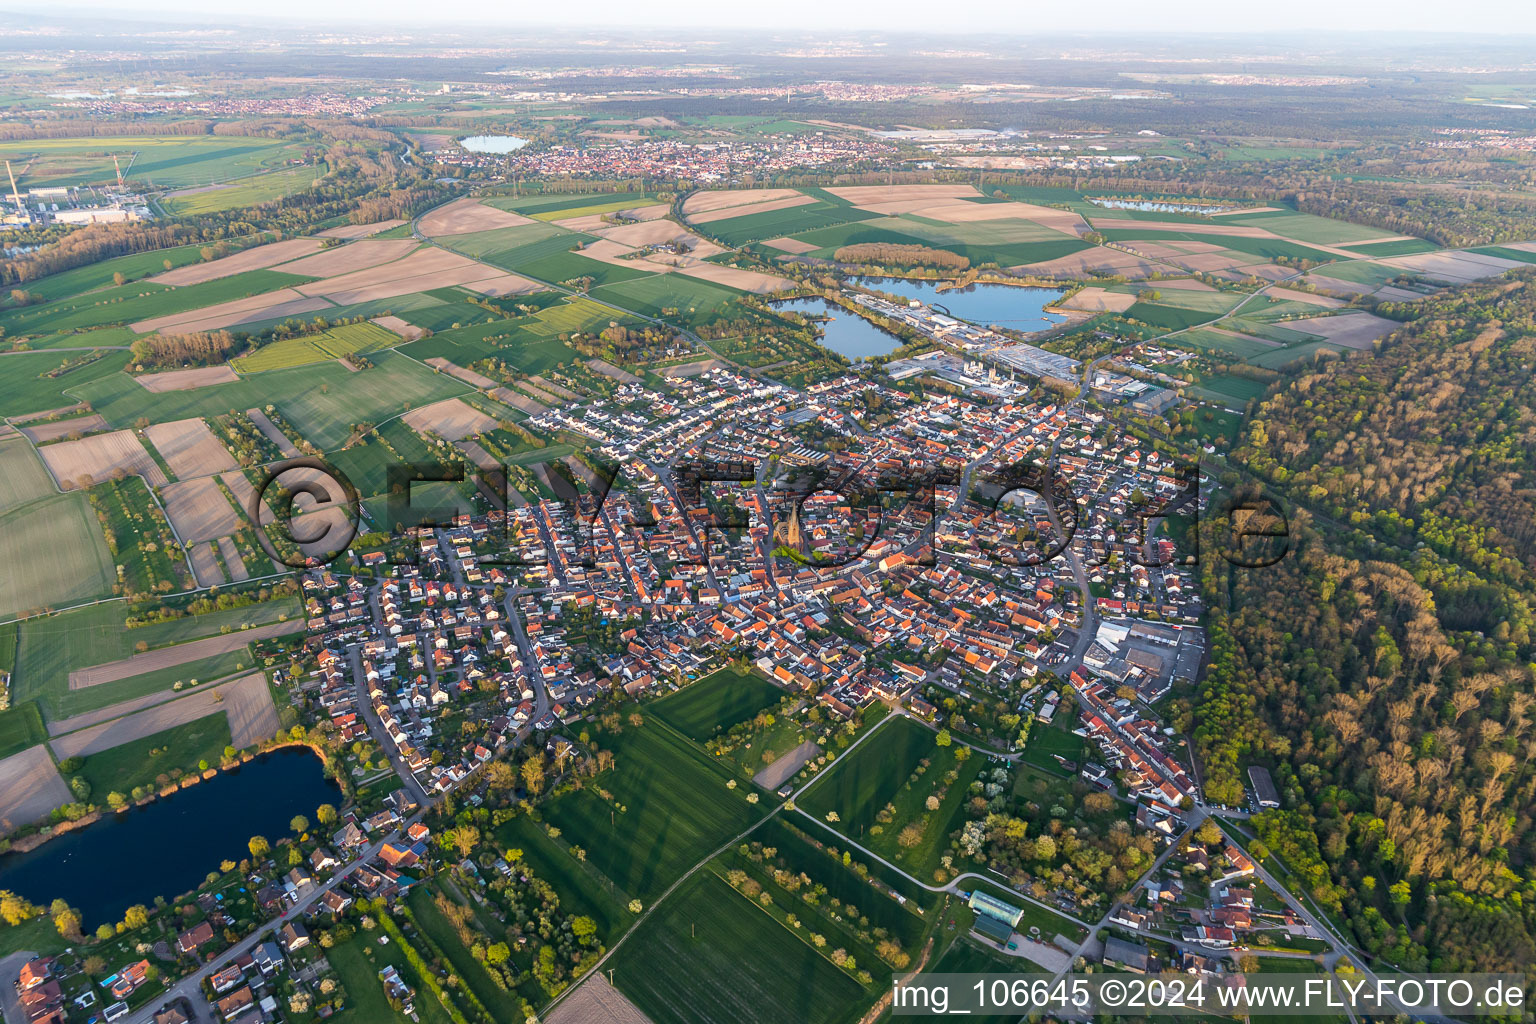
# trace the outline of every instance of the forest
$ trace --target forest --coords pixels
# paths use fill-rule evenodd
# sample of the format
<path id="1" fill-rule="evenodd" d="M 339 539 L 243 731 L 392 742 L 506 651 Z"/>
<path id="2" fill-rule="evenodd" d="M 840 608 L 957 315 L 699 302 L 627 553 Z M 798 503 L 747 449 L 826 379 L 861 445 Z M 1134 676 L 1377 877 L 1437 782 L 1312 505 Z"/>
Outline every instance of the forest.
<path id="1" fill-rule="evenodd" d="M 1263 843 L 1303 880 L 1307 895 L 1351 932 L 1365 951 L 1405 970 L 1519 969 L 1536 957 L 1536 892 L 1526 867 L 1536 852 L 1530 809 L 1536 796 L 1536 682 L 1531 665 L 1536 445 L 1532 374 L 1536 293 L 1529 275 L 1459 290 L 1424 303 L 1416 320 L 1377 356 L 1336 362 L 1294 381 L 1266 399 L 1232 459 L 1293 505 L 1292 556 L 1261 570 L 1205 565 L 1203 584 L 1210 607 L 1211 670 L 1181 709 L 1205 766 L 1208 798 L 1219 803 L 1242 799 L 1241 766 L 1255 761 L 1272 767 L 1283 806 L 1254 820 Z"/>

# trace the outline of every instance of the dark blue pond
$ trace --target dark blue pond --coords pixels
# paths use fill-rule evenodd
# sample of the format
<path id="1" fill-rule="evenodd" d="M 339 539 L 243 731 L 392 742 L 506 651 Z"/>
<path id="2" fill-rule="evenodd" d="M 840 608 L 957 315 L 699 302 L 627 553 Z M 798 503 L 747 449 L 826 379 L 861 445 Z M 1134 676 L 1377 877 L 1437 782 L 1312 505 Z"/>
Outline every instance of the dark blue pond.
<path id="1" fill-rule="evenodd" d="M 81 911 L 88 931 L 103 923 L 119 922 L 128 906 L 151 905 L 158 895 L 169 899 L 196 888 L 222 861 L 249 858 L 247 840 L 257 834 L 274 841 L 290 832 L 290 820 L 299 813 L 313 821 L 319 804 L 341 805 L 343 792 L 323 771 L 322 761 L 308 748 L 292 747 L 269 752 L 245 765 L 146 806 L 115 815 L 49 841 L 32 851 L 0 855 L 0 890 L 10 890 L 44 907 L 60 896 Z"/>
<path id="2" fill-rule="evenodd" d="M 940 282 L 865 277 L 856 279 L 865 287 L 948 309 L 953 316 L 981 326 L 996 325 L 1019 331 L 1044 330 L 1063 322 L 1067 318 L 1044 312 L 1044 307 L 1058 300 L 1064 292 L 1058 290 L 999 284 L 975 284 L 965 288 L 940 290 Z"/>

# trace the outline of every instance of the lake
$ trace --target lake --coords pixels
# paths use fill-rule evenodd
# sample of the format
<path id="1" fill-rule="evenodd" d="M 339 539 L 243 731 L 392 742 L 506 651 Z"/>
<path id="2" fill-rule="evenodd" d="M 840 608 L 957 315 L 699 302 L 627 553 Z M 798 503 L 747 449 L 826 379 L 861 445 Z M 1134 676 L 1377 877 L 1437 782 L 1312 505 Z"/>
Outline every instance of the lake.
<path id="1" fill-rule="evenodd" d="M 1220 213 L 1236 208 L 1231 206 L 1198 204 L 1174 202 L 1106 199 L 1088 197 L 1087 202 L 1109 209 L 1119 209 L 1149 212 L 1203 214 L 1208 215 Z"/>
<path id="2" fill-rule="evenodd" d="M 856 279 L 861 286 L 947 309 L 953 316 L 981 326 L 996 325 L 1019 331 L 1035 331 L 1048 329 L 1066 321 L 1065 317 L 1044 312 L 1044 308 L 1061 298 L 1064 293 L 1060 290 L 997 284 L 977 284 L 961 289 L 938 290 L 942 282 L 864 277 Z"/>
<path id="3" fill-rule="evenodd" d="M 528 144 L 528 140 L 516 136 L 506 135 L 483 135 L 464 138 L 459 143 L 463 148 L 472 152 L 491 154 L 506 154 L 522 148 Z"/>
<path id="4" fill-rule="evenodd" d="M 811 317 L 824 316 L 831 318 L 817 325 L 825 332 L 820 342 L 824 347 L 855 361 L 888 354 L 901 346 L 900 340 L 862 318 L 820 297 L 811 297 L 777 301 L 770 303 L 776 309 L 798 312 Z"/>
<path id="5" fill-rule="evenodd" d="M 196 888 L 222 861 L 249 858 L 248 839 L 261 834 L 273 842 L 291 832 L 289 821 L 298 813 L 313 821 L 319 804 L 342 805 L 342 791 L 324 772 L 320 758 L 306 747 L 287 747 L 263 754 L 247 764 L 141 808 L 135 808 L 52 839 L 30 852 L 0 855 L 0 890 L 10 890 L 44 907 L 60 896 L 82 912 L 87 933 L 102 923 L 118 923 L 130 905 L 151 906 L 158 895 L 169 899 Z"/>

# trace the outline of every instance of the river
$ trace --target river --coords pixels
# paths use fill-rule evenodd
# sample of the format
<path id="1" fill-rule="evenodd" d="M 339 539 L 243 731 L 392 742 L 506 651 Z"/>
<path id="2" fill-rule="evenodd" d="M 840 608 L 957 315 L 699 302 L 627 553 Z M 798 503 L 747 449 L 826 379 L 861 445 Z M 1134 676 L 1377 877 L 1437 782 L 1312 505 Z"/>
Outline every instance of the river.
<path id="1" fill-rule="evenodd" d="M 222 861 L 249 858 L 248 839 L 257 834 L 274 841 L 290 833 L 290 819 L 301 813 L 314 822 L 317 806 L 327 803 L 340 807 L 343 792 L 323 771 L 322 761 L 309 748 L 288 746 L 259 756 L 249 763 L 140 808 L 134 808 L 49 840 L 30 852 L 0 855 L 0 890 L 10 890 L 44 907 L 59 897 L 81 911 L 88 932 L 103 923 L 119 922 L 130 905 L 151 905 L 158 895 L 169 899 L 196 888 Z"/>

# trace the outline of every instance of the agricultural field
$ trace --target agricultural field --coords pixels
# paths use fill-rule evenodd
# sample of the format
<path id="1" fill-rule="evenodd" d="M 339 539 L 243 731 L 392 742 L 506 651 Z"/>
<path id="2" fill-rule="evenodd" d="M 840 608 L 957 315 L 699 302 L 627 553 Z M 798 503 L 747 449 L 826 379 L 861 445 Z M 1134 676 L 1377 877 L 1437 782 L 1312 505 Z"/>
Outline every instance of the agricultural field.
<path id="1" fill-rule="evenodd" d="M 239 372 L 248 374 L 339 359 L 356 354 L 366 354 L 398 345 L 402 340 L 398 335 L 376 324 L 365 322 L 335 327 L 319 333 L 284 339 L 267 344 L 252 354 L 232 361 L 231 365 Z"/>
<path id="2" fill-rule="evenodd" d="M 615 986 L 654 1020 L 690 1024 L 782 1024 L 785 1020 L 807 1024 L 852 1024 L 866 1001 L 863 987 L 795 934 L 712 873 L 703 870 L 691 878 L 634 932 L 612 960 Z M 685 970 L 657 970 L 657 964 L 687 965 Z"/>
<path id="3" fill-rule="evenodd" d="M 679 273 L 672 273 L 609 284 L 593 289 L 594 298 L 614 303 L 624 308 L 654 317 L 673 316 L 695 323 L 706 321 L 739 294 L 735 290 Z"/>
<path id="4" fill-rule="evenodd" d="M 734 773 L 714 763 L 679 734 L 653 716 L 643 727 L 626 726 L 620 735 L 599 737 L 598 744 L 614 752 L 617 767 L 593 779 L 583 789 L 557 798 L 544 808 L 545 819 L 586 850 L 586 860 L 629 896 L 650 900 L 723 842 L 750 826 L 762 814 L 746 801 L 746 788 L 735 784 Z"/>
<path id="5" fill-rule="evenodd" d="M 289 196 L 307 189 L 326 172 L 324 166 L 296 166 L 265 172 L 220 187 L 200 186 L 171 193 L 160 202 L 173 216 L 194 216 L 250 206 Z"/>
<path id="6" fill-rule="evenodd" d="M 110 596 L 118 579 L 113 558 L 94 513 L 82 493 L 53 494 L 7 510 L 4 530 L 0 530 L 0 617 L 8 617 L 43 608 L 61 608 Z"/>
<path id="7" fill-rule="evenodd" d="M 220 711 L 195 720 L 88 756 L 79 774 L 90 784 L 93 796 L 101 802 L 112 791 L 128 794 L 134 787 L 152 784 L 163 778 L 170 780 L 172 772 L 196 772 L 201 761 L 216 765 L 231 742 L 231 736 L 228 716 Z"/>
<path id="8" fill-rule="evenodd" d="M 876 824 L 876 816 L 886 804 L 894 799 L 910 775 L 924 758 L 932 758 L 939 749 L 932 731 L 904 716 L 894 718 L 879 727 L 879 734 L 836 762 L 798 801 L 801 807 L 819 819 L 825 819 L 828 813 L 837 813 L 838 830 L 857 838 L 867 832 L 869 826 Z"/>
<path id="9" fill-rule="evenodd" d="M 0 439 L 0 514 L 56 493 L 54 482 L 31 446 L 22 438 Z"/>
<path id="10" fill-rule="evenodd" d="M 38 139 L 0 143 L 0 159 L 12 161 L 20 188 L 32 188 L 83 185 L 116 181 L 112 155 L 116 153 L 124 178 L 160 186 L 193 186 L 234 179 L 282 164 L 297 151 L 277 140 L 235 136 L 115 136 L 106 138 Z"/>
<path id="11" fill-rule="evenodd" d="M 0 312 L 0 321 L 9 336 L 22 335 L 123 324 L 133 325 L 136 331 L 148 331 L 197 319 L 191 313 L 300 285 L 309 279 L 269 269 L 257 269 L 175 288 L 146 280 L 108 287 L 45 304 Z"/>
<path id="12" fill-rule="evenodd" d="M 785 692 L 753 671 L 740 671 L 734 668 L 722 669 L 652 704 L 650 710 L 687 737 L 701 743 L 710 737 L 751 719 L 760 711 L 773 706 L 785 696 Z"/>
<path id="13" fill-rule="evenodd" d="M 86 713 L 138 694 L 127 693 L 117 681 L 71 690 L 70 672 L 120 661 L 133 655 L 140 641 L 152 650 L 220 634 L 222 630 L 276 622 L 283 615 L 292 621 L 303 613 L 296 599 L 281 600 L 209 613 L 125 630 L 126 608 L 121 604 L 104 604 L 25 621 L 18 626 L 14 702 L 38 701 L 50 720 Z M 182 666 L 159 686 L 165 686 L 177 678 L 204 677 Z"/>

